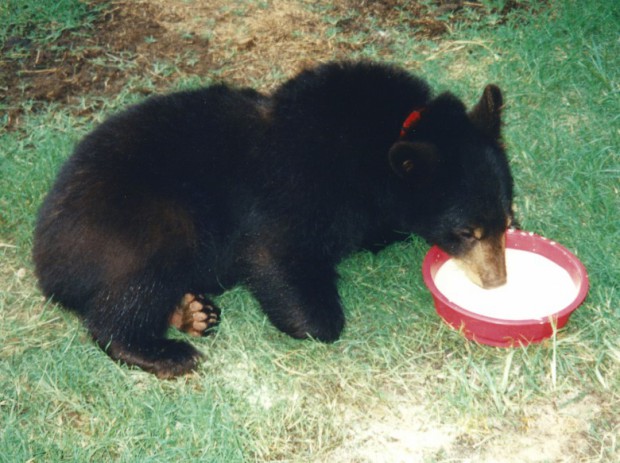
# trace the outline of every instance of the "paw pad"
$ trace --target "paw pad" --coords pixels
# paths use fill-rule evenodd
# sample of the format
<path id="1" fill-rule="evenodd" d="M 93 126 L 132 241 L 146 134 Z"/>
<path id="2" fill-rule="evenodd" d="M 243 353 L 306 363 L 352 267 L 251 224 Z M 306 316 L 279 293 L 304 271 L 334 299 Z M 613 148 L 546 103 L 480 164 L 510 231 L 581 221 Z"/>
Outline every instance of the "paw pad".
<path id="1" fill-rule="evenodd" d="M 170 318 L 170 324 L 180 330 L 197 337 L 206 335 L 210 329 L 217 325 L 220 320 L 221 310 L 210 301 L 203 296 L 186 293 L 183 297 L 180 303 L 176 307 Z"/>

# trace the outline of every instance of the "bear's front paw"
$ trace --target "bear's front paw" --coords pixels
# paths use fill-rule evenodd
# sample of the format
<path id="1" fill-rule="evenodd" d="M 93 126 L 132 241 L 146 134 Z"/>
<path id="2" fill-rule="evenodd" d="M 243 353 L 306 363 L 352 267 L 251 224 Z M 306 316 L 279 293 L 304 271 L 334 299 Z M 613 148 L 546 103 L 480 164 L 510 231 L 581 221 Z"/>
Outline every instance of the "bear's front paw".
<path id="1" fill-rule="evenodd" d="M 107 342 L 97 339 L 97 341 L 110 357 L 129 365 L 135 365 L 146 371 L 154 374 L 161 379 L 167 379 L 186 374 L 196 369 L 202 356 L 200 352 L 186 342 L 164 339 L 144 339 L 137 343 L 129 343 L 112 340 Z"/>
<path id="2" fill-rule="evenodd" d="M 176 307 L 170 318 L 170 324 L 180 330 L 197 337 L 209 334 L 211 328 L 215 327 L 220 321 L 221 310 L 210 301 L 203 296 L 187 293 Z"/>

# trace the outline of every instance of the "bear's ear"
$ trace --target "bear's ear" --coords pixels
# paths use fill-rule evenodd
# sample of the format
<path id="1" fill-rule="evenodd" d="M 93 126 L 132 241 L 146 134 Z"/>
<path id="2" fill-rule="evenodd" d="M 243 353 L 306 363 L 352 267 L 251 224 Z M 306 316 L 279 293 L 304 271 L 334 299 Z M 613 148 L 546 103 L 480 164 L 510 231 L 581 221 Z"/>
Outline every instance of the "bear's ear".
<path id="1" fill-rule="evenodd" d="M 503 98 L 500 88 L 492 84 L 488 84 L 485 88 L 482 96 L 479 102 L 473 108 L 469 114 L 470 119 L 474 125 L 489 136 L 496 139 L 500 137 L 501 121 L 501 113 L 503 106 Z"/>
<path id="2" fill-rule="evenodd" d="M 439 161 L 439 155 L 437 147 L 433 144 L 420 142 L 409 142 L 401 141 L 394 144 L 389 151 L 389 159 L 391 167 L 397 175 L 410 181 L 417 186 L 422 187 L 432 180 Z"/>

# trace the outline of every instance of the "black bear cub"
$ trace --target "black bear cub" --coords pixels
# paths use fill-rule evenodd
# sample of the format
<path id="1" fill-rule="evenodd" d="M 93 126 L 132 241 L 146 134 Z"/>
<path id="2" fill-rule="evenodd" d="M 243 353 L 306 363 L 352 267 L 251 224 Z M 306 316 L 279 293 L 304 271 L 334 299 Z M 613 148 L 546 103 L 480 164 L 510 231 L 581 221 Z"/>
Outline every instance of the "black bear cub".
<path id="1" fill-rule="evenodd" d="M 249 288 L 274 326 L 296 338 L 312 337 L 327 342 L 337 340 L 344 326 L 344 317 L 337 289 L 336 263 L 357 249 L 381 247 L 415 233 L 460 259 L 474 281 L 487 288 L 505 282 L 504 234 L 512 215 L 512 179 L 500 136 L 502 97 L 499 88 L 490 84 L 470 112 L 452 93 L 432 97 L 426 82 L 396 67 L 370 63 L 331 63 L 300 73 L 270 95 L 220 85 L 151 98 L 107 120 L 83 139 L 61 170 L 37 217 L 33 255 L 42 292 L 80 315 L 97 343 L 113 358 L 167 378 L 195 369 L 201 354 L 190 344 L 164 337 L 170 324 L 195 336 L 207 333 L 219 320 L 220 310 L 207 298 L 232 285 L 243 284 Z"/>

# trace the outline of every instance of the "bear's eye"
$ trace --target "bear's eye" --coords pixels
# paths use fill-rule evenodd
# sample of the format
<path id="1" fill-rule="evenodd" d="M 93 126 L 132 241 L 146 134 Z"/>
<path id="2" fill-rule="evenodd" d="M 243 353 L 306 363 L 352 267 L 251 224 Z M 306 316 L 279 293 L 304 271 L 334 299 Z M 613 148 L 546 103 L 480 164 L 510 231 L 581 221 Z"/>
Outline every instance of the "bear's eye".
<path id="1" fill-rule="evenodd" d="M 474 238 L 474 234 L 473 229 L 460 229 L 462 230 L 458 230 L 456 233 L 460 238 L 467 239 L 472 239 Z"/>
<path id="2" fill-rule="evenodd" d="M 460 238 L 468 240 L 479 240 L 483 237 L 484 233 L 483 229 L 478 227 L 479 228 L 466 228 L 458 230 L 457 234 Z"/>

